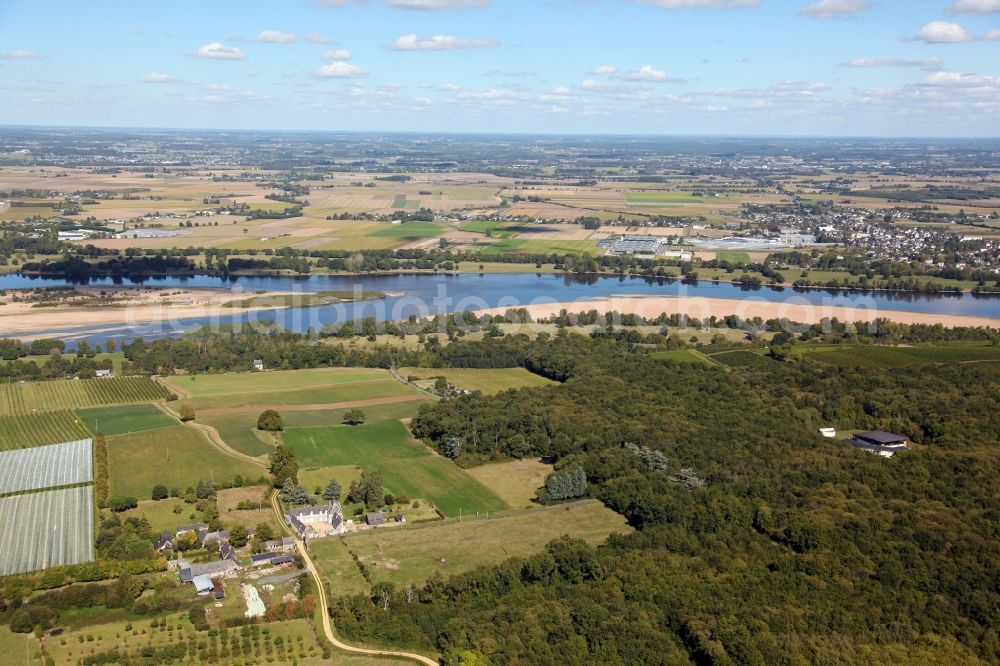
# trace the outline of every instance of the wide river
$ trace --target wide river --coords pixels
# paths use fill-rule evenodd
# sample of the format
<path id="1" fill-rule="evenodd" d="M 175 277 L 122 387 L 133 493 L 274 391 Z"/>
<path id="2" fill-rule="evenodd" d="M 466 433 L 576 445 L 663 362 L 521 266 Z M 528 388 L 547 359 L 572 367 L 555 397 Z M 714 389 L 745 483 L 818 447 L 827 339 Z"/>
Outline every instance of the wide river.
<path id="1" fill-rule="evenodd" d="M 250 295 L 258 291 L 375 291 L 390 294 L 383 299 L 308 308 L 290 308 L 187 319 L 132 326 L 113 324 L 51 331 L 65 340 L 85 339 L 92 343 L 102 343 L 109 339 L 155 338 L 179 334 L 185 330 L 213 324 L 240 324 L 248 321 L 275 322 L 299 332 L 369 316 L 379 320 L 401 320 L 413 315 L 424 316 L 468 310 L 547 303 L 580 301 L 601 297 L 624 295 L 706 297 L 721 299 L 781 302 L 930 313 L 1000 318 L 1000 296 L 936 295 L 895 292 L 858 292 L 764 287 L 751 288 L 703 280 L 694 285 L 677 280 L 654 280 L 636 277 L 585 276 L 553 274 L 465 274 L 457 275 L 407 275 L 275 277 L 246 277 L 226 279 L 211 276 L 177 277 L 142 280 L 141 285 L 178 288 L 208 288 L 241 292 Z M 0 289 L 69 285 L 66 280 L 35 278 L 14 274 L 0 275 Z M 104 278 L 88 280 L 91 286 L 139 284 L 128 280 Z M 51 333 L 36 330 L 35 335 Z"/>

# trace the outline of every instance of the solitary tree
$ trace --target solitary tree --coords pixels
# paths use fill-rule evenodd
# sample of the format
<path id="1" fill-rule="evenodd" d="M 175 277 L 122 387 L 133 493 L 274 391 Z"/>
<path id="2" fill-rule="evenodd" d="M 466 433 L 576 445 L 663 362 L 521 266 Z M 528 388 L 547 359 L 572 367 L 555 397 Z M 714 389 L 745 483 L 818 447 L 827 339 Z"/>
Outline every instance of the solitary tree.
<path id="1" fill-rule="evenodd" d="M 339 501 L 342 491 L 341 484 L 335 479 L 331 479 L 322 494 L 323 498 L 329 501 Z"/>
<path id="2" fill-rule="evenodd" d="M 363 424 L 366 419 L 364 412 L 359 409 L 353 409 L 346 411 L 341 422 L 348 425 L 356 425 Z"/>
<path id="3" fill-rule="evenodd" d="M 278 487 L 282 486 L 288 481 L 296 482 L 299 468 L 294 450 L 288 448 L 282 445 L 278 445 L 274 451 L 270 453 L 270 462 L 269 469 L 274 479 L 274 485 Z"/>
<path id="4" fill-rule="evenodd" d="M 169 492 L 166 486 L 159 484 L 154 486 L 152 490 L 151 497 L 154 500 L 160 500 L 165 499 L 169 496 Z"/>
<path id="5" fill-rule="evenodd" d="M 442 455 L 450 459 L 454 459 L 458 457 L 461 451 L 462 441 L 459 437 L 448 437 L 441 442 L 439 447 Z"/>
<path id="6" fill-rule="evenodd" d="M 287 483 L 282 489 L 280 494 L 283 501 L 289 504 L 295 504 L 300 505 L 309 503 L 311 498 L 307 489 L 302 485 L 295 483 Z"/>
<path id="7" fill-rule="evenodd" d="M 257 428 L 263 431 L 278 432 L 283 430 L 283 423 L 281 415 L 275 410 L 269 409 L 262 412 L 258 417 Z"/>
<path id="8" fill-rule="evenodd" d="M 180 421 L 185 422 L 191 421 L 195 419 L 195 412 L 193 408 L 189 405 L 184 405 L 179 409 Z"/>

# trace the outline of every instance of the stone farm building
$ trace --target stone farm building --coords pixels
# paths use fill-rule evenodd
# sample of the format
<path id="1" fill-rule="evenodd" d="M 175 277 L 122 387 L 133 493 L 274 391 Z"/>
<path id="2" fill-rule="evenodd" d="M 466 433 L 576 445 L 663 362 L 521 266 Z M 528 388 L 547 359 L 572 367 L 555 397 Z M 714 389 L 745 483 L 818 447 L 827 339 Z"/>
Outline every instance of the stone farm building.
<path id="1" fill-rule="evenodd" d="M 289 523 L 304 540 L 335 534 L 340 534 L 346 531 L 341 505 L 337 502 L 332 502 L 326 505 L 317 505 L 293 508 L 288 511 L 286 518 Z"/>

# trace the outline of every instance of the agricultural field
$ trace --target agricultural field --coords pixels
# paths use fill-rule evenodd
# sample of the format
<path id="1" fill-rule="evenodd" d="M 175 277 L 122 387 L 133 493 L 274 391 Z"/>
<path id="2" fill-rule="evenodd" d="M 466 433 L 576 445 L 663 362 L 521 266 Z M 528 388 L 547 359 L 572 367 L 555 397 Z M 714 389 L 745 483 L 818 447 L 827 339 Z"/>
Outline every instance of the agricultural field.
<path id="1" fill-rule="evenodd" d="M 712 360 L 734 368 L 745 367 L 762 367 L 777 361 L 759 351 L 754 351 L 746 349 L 735 349 L 737 350 L 724 351 L 707 354 L 708 358 Z"/>
<path id="2" fill-rule="evenodd" d="M 390 224 L 372 233 L 371 236 L 381 238 L 388 238 L 408 240 L 416 240 L 430 238 L 436 238 L 446 231 L 447 228 L 437 223 L 422 221 L 412 221 L 400 224 Z"/>
<path id="3" fill-rule="evenodd" d="M 413 376 L 423 379 L 430 379 L 443 376 L 451 383 L 460 388 L 472 391 L 481 391 L 488 396 L 507 389 L 550 385 L 556 383 L 522 368 L 483 369 L 465 368 L 423 368 L 406 367 L 397 369 L 404 378 Z"/>
<path id="4" fill-rule="evenodd" d="M 174 661 L 160 657 L 155 664 L 200 664 L 215 663 L 228 665 L 258 663 L 297 664 L 301 666 L 340 665 L 339 661 L 324 659 L 310 620 L 300 619 L 255 625 L 257 636 L 244 639 L 241 627 L 225 631 L 196 631 L 189 618 L 188 607 L 194 604 L 186 604 L 181 612 L 175 611 L 159 617 L 162 622 L 155 627 L 150 626 L 151 618 L 138 616 L 125 620 L 95 624 L 70 630 L 58 636 L 43 638 L 46 653 L 60 666 L 79 663 L 89 656 L 101 656 L 113 650 L 124 651 L 136 659 L 132 663 L 140 663 L 141 654 L 177 646 L 182 647 L 186 656 Z M 242 606 L 244 602 L 238 593 L 228 593 L 223 608 Z M 228 654 L 233 649 L 233 658 L 224 658 L 209 655 Z M 101 663 L 121 663 L 120 659 Z"/>
<path id="5" fill-rule="evenodd" d="M 149 378 L 139 377 L 113 377 L 87 380 L 59 380 L 0 385 L 0 416 L 25 414 L 103 405 L 156 401 L 168 397 L 166 389 Z"/>
<path id="6" fill-rule="evenodd" d="M 273 449 L 275 439 L 274 434 L 256 430 L 257 418 L 262 408 L 248 411 L 198 417 L 199 422 L 215 428 L 226 443 L 235 450 L 253 456 L 265 455 Z M 343 417 L 350 408 L 314 409 L 290 409 L 286 406 L 279 408 L 285 428 L 342 425 Z M 414 394 L 412 400 L 379 404 L 367 405 L 363 409 L 367 422 L 386 420 L 411 418 L 415 416 L 421 404 L 433 398 L 422 394 Z"/>
<path id="7" fill-rule="evenodd" d="M 0 543 L 4 544 L 0 552 L 0 575 L 7 575 L 90 561 L 94 560 L 93 541 L 93 520 L 94 506 L 92 486 L 80 486 L 72 488 L 43 491 L 0 498 Z"/>
<path id="8" fill-rule="evenodd" d="M 159 535 L 164 529 L 173 532 L 178 526 L 202 521 L 204 517 L 197 509 L 196 504 L 189 504 L 178 498 L 171 498 L 160 500 L 143 499 L 143 497 L 139 497 L 138 506 L 118 514 L 123 521 L 129 517 L 144 518 L 149 521 L 153 533 Z M 176 508 L 180 508 L 180 512 L 175 512 Z M 144 497 L 149 498 L 149 492 Z"/>
<path id="9" fill-rule="evenodd" d="M 34 666 L 40 663 L 37 645 L 33 638 L 25 634 L 14 633 L 6 626 L 0 626 L 0 654 L 4 654 L 4 663 L 8 666 Z"/>
<path id="10" fill-rule="evenodd" d="M 0 416 L 0 451 L 58 443 L 87 438 L 91 434 L 75 413 L 66 410 L 41 413 Z"/>
<path id="11" fill-rule="evenodd" d="M 597 254 L 596 240 L 537 240 L 517 238 L 504 238 L 482 249 L 485 254 L 494 255 L 514 253 L 527 254 Z"/>
<path id="12" fill-rule="evenodd" d="M 347 549 L 357 554 L 368 570 L 374 582 L 391 582 L 398 586 L 423 583 L 433 574 L 439 572 L 446 577 L 482 566 L 494 565 L 512 557 L 526 557 L 541 551 L 549 541 L 567 535 L 597 544 L 605 540 L 609 534 L 630 532 L 625 519 L 594 499 L 571 504 L 492 517 L 377 530 L 345 537 L 346 549 L 336 540 L 317 540 L 309 545 L 313 560 L 331 581 L 352 581 L 356 565 Z M 343 592 L 357 591 L 349 588 Z"/>
<path id="13" fill-rule="evenodd" d="M 0 494 L 15 493 L 32 490 L 77 484 L 93 481 L 93 459 L 91 438 L 74 441 L 37 447 L 0 452 Z"/>
<path id="14" fill-rule="evenodd" d="M 474 468 L 466 469 L 467 473 L 498 495 L 507 505 L 514 509 L 531 508 L 539 506 L 531 501 L 536 497 L 535 491 L 543 485 L 553 467 L 538 460 L 523 459 L 483 465 Z"/>
<path id="15" fill-rule="evenodd" d="M 310 554 L 319 569 L 328 580 L 333 597 L 370 593 L 371 588 L 352 559 L 346 539 L 334 538 L 314 540 L 309 546 Z"/>
<path id="16" fill-rule="evenodd" d="M 751 259 L 749 253 L 737 251 L 716 251 L 716 259 L 720 261 L 726 261 L 732 263 L 748 263 Z"/>
<path id="17" fill-rule="evenodd" d="M 242 412 L 257 414 L 264 408 L 269 407 L 312 410 L 331 408 L 367 407 L 369 404 L 352 404 L 363 401 L 372 405 L 423 399 L 422 395 L 393 378 L 386 370 L 355 368 L 324 368 L 318 369 L 172 377 L 166 383 L 186 397 L 180 404 L 189 404 L 202 416 L 227 415 Z"/>
<path id="18" fill-rule="evenodd" d="M 253 456 L 264 456 L 273 450 L 275 437 L 273 433 L 261 431 L 256 428 L 258 415 L 250 413 L 237 413 L 203 417 L 199 417 L 199 422 L 214 428 L 226 444 L 238 452 Z M 283 419 L 287 422 L 287 415 L 283 415 Z"/>
<path id="19" fill-rule="evenodd" d="M 678 349 L 674 350 L 653 352 L 649 357 L 660 360 L 667 360 L 682 363 L 692 363 L 711 364 L 711 361 L 704 355 L 691 349 Z"/>
<path id="20" fill-rule="evenodd" d="M 623 194 L 623 197 L 628 204 L 633 206 L 637 205 L 641 206 L 646 205 L 662 206 L 663 205 L 689 203 L 701 203 L 705 202 L 705 198 L 682 192 L 644 191 L 637 192 L 627 192 Z"/>
<path id="21" fill-rule="evenodd" d="M 239 524 L 251 529 L 261 523 L 268 523 L 280 532 L 280 527 L 276 524 L 274 513 L 271 508 L 267 487 L 259 485 L 219 490 L 216 494 L 220 520 L 224 526 L 229 527 Z M 237 509 L 238 505 L 244 501 L 253 502 L 260 507 L 253 509 Z"/>
<path id="22" fill-rule="evenodd" d="M 284 444 L 295 450 L 302 469 L 355 465 L 367 472 L 381 472 L 385 489 L 397 495 L 429 499 L 447 516 L 502 510 L 509 507 L 500 498 L 453 463 L 439 456 L 412 438 L 400 421 L 383 421 L 364 425 L 287 429 L 283 434 Z"/>
<path id="23" fill-rule="evenodd" d="M 821 363 L 839 367 L 886 368 L 933 364 L 994 361 L 1000 361 L 1000 347 L 971 345 L 903 347 L 871 346 L 856 347 L 830 346 L 811 348 L 807 344 L 793 348 L 803 353 L 803 357 Z"/>
<path id="24" fill-rule="evenodd" d="M 359 465 L 341 465 L 337 466 L 318 467 L 300 470 L 299 481 L 309 492 L 319 496 L 331 479 L 335 479 L 340 483 L 342 490 L 340 501 L 344 502 L 351 483 L 361 478 L 363 470 Z M 317 488 L 320 492 L 316 492 Z"/>
<path id="25" fill-rule="evenodd" d="M 154 405 L 145 404 L 123 405 L 112 407 L 100 407 L 76 410 L 79 418 L 91 432 L 95 433 L 99 432 L 109 436 L 132 432 L 150 430 L 177 425 L 178 422 Z"/>
<path id="26" fill-rule="evenodd" d="M 112 496 L 149 497 L 152 487 L 158 484 L 183 490 L 196 485 L 199 480 L 229 481 L 238 475 L 246 479 L 256 479 L 266 474 L 264 468 L 246 461 L 235 459 L 217 450 L 199 430 L 182 425 L 108 437 L 109 463 Z"/>

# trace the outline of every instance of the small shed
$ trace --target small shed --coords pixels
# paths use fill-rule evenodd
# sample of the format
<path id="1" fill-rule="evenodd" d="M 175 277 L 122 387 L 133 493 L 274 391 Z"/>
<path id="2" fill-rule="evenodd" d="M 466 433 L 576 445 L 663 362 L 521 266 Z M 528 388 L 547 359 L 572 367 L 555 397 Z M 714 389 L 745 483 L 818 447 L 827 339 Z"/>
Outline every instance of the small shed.
<path id="1" fill-rule="evenodd" d="M 215 584 L 210 576 L 206 574 L 207 575 L 200 575 L 193 577 L 192 582 L 196 590 L 199 595 L 205 595 L 213 591 L 215 587 Z"/>
<path id="2" fill-rule="evenodd" d="M 374 512 L 366 514 L 366 523 L 370 526 L 377 526 L 386 524 L 386 520 L 384 515 L 380 512 Z"/>

